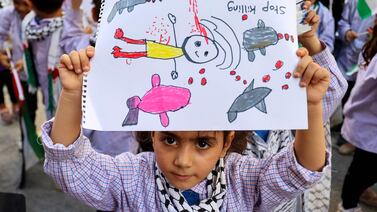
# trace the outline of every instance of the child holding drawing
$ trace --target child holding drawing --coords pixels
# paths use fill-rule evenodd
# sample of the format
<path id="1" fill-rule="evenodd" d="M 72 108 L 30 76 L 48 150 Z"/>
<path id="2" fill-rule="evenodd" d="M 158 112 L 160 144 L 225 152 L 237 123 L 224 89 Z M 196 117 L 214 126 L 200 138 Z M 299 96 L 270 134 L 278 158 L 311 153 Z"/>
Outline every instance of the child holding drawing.
<path id="1" fill-rule="evenodd" d="M 91 147 L 88 139 L 80 134 L 81 114 L 82 73 L 90 70 L 89 61 L 94 54 L 94 49 L 89 47 L 62 57 L 59 71 L 63 86 L 55 121 L 47 122 L 43 127 L 43 140 L 46 152 L 45 171 L 54 178 L 64 191 L 101 210 L 130 211 L 193 211 L 202 210 L 227 211 L 231 210 L 250 211 L 257 209 L 268 211 L 282 201 L 290 199 L 299 194 L 319 180 L 327 163 L 324 138 L 322 114 L 322 101 L 330 81 L 329 73 L 312 60 L 306 49 L 297 50 L 297 54 L 301 59 L 293 76 L 301 78 L 301 86 L 307 87 L 308 99 L 309 130 L 298 130 L 294 144 L 272 157 L 260 160 L 227 151 L 240 143 L 234 140 L 246 141 L 247 134 L 233 131 L 181 132 L 150 132 L 155 153 L 143 153 L 136 155 L 125 153 L 114 158 L 97 153 Z M 187 193 L 199 193 L 199 198 L 189 198 Z"/>

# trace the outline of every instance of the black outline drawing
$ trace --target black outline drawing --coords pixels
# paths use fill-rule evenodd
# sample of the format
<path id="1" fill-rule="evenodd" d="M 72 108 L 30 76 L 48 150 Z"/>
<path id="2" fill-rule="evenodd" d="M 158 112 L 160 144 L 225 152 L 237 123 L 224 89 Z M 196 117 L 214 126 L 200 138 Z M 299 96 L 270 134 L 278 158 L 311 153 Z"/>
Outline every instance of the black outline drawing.
<path id="1" fill-rule="evenodd" d="M 264 22 L 262 22 L 264 21 L 260 19 L 259 18 L 258 23 L 256 28 L 253 28 L 244 32 L 243 37 L 243 45 L 244 49 L 248 52 L 248 59 L 251 63 L 252 62 L 254 61 L 256 56 L 255 55 L 254 51 L 255 51 L 259 50 L 262 55 L 265 56 L 266 54 L 266 47 L 270 46 L 271 45 L 276 45 L 279 41 L 277 33 L 274 28 L 270 27 L 266 27 Z"/>
<path id="2" fill-rule="evenodd" d="M 265 101 L 265 99 L 271 92 L 273 90 L 267 87 L 260 87 L 254 88 L 254 80 L 252 80 L 252 81 L 248 87 L 243 91 L 243 93 L 238 96 L 232 104 L 228 112 L 227 113 L 228 117 L 228 121 L 231 123 L 236 120 L 238 113 L 247 111 L 248 110 L 254 107 L 258 109 L 260 111 L 267 114 L 267 111 Z"/>

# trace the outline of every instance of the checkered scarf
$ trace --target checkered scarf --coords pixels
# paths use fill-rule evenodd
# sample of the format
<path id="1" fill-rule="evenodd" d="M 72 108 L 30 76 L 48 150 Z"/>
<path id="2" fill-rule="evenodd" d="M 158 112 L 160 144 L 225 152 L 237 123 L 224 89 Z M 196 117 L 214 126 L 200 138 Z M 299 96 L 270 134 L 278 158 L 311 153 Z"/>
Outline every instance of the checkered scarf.
<path id="1" fill-rule="evenodd" d="M 204 212 L 211 211 L 216 212 L 220 211 L 226 192 L 226 181 L 224 169 L 224 159 L 220 158 L 215 167 L 210 173 L 207 177 L 207 181 L 206 183 L 208 195 L 209 198 L 201 201 L 198 205 L 194 205 L 190 206 L 180 191 L 169 184 L 163 174 L 156 165 L 155 172 L 155 176 L 158 192 L 159 198 L 164 212 L 178 211 L 181 212 L 198 212 L 196 211 Z"/>
<path id="2" fill-rule="evenodd" d="M 36 41 L 43 40 L 47 37 L 53 33 L 57 30 L 63 27 L 63 18 L 61 17 L 57 17 L 52 19 L 51 20 L 46 26 L 36 28 L 35 26 L 31 26 L 30 24 L 26 25 L 25 29 L 26 39 L 30 41 L 33 40 L 38 40 Z"/>

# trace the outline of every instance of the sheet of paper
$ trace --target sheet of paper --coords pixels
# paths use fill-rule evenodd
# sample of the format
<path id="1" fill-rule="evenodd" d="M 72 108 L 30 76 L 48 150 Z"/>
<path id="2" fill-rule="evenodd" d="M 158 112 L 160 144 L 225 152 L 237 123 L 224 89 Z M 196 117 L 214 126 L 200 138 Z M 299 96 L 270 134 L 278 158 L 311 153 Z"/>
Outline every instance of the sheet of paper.
<path id="1" fill-rule="evenodd" d="M 173 0 L 150 1 L 146 0 L 106 0 L 103 9 L 103 13 L 96 45 L 96 53 L 91 65 L 92 69 L 88 75 L 85 89 L 84 128 L 100 130 L 222 130 L 293 129 L 307 128 L 306 91 L 298 86 L 299 81 L 291 76 L 298 61 L 297 57 L 296 0 L 263 0 L 239 1 L 219 0 L 214 1 L 202 0 L 183 0 L 178 2 Z"/>

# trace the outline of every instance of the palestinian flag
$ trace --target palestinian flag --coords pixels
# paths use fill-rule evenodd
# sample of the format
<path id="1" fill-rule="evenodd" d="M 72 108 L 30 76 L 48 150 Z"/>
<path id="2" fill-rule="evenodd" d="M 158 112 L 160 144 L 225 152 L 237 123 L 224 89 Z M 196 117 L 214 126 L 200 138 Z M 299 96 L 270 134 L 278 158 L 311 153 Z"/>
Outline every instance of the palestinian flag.
<path id="1" fill-rule="evenodd" d="M 377 0 L 358 0 L 357 7 L 358 12 L 361 18 L 364 19 L 365 19 L 377 13 Z"/>

